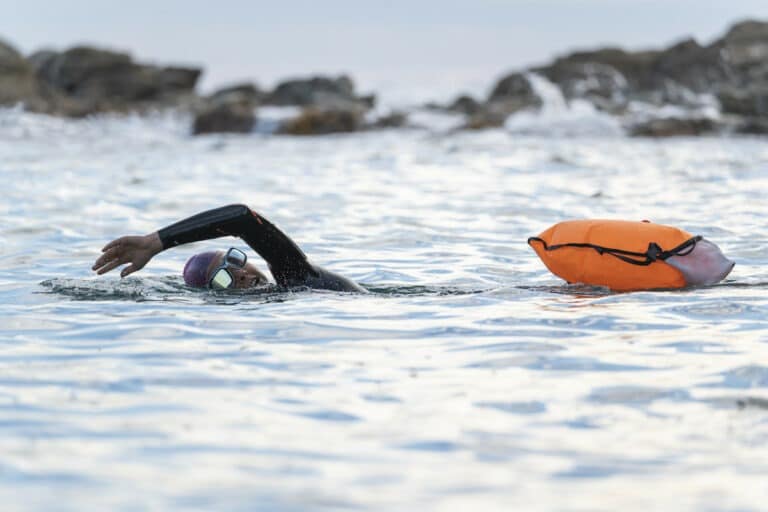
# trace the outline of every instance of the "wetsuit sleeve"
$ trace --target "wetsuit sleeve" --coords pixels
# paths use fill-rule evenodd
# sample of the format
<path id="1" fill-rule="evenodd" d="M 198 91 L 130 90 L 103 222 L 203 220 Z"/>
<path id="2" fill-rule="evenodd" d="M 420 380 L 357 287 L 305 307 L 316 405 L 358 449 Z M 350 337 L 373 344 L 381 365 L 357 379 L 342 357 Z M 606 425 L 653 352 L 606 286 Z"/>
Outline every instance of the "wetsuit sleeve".
<path id="1" fill-rule="evenodd" d="M 164 250 L 179 245 L 226 236 L 235 236 L 242 239 L 268 263 L 270 270 L 278 285 L 289 286 L 302 283 L 313 277 L 317 277 L 317 273 L 304 254 L 292 240 L 269 221 L 243 204 L 235 204 L 203 212 L 161 229 L 158 232 Z"/>

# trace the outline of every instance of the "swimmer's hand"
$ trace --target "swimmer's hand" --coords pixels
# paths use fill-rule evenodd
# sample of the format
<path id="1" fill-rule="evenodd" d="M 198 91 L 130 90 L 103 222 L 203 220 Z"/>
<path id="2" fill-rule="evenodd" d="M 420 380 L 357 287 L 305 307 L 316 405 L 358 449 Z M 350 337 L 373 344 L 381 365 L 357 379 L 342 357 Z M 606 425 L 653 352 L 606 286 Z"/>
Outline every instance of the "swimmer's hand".
<path id="1" fill-rule="evenodd" d="M 128 263 L 130 264 L 121 270 L 121 277 L 125 277 L 141 269 L 157 254 L 163 250 L 162 243 L 157 232 L 143 236 L 125 236 L 112 241 L 102 248 L 102 254 L 91 268 L 100 275 L 106 273 L 121 265 Z"/>

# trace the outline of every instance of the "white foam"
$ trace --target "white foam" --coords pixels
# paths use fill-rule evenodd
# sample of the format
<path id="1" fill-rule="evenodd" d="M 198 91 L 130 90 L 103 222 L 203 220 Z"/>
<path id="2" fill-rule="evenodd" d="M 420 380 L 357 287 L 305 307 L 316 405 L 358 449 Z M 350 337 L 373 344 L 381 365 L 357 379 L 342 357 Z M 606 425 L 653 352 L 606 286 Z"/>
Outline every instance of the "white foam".
<path id="1" fill-rule="evenodd" d="M 698 94 L 690 93 L 689 106 L 673 105 L 674 104 L 655 105 L 646 102 L 634 101 L 629 102 L 625 116 L 629 120 L 635 122 L 656 119 L 680 118 L 684 119 L 697 118 L 704 118 L 716 120 L 721 118 L 721 107 L 719 102 L 715 96 L 711 94 Z"/>
<path id="2" fill-rule="evenodd" d="M 298 117 L 301 113 L 301 108 L 293 106 L 266 106 L 259 107 L 256 113 L 256 121 L 253 132 L 257 133 L 268 134 L 275 133 L 283 122 Z"/>
<path id="3" fill-rule="evenodd" d="M 526 74 L 535 93 L 541 98 L 542 104 L 541 108 L 537 110 L 526 110 L 516 113 L 509 117 L 505 123 L 505 128 L 509 131 L 515 133 L 562 136 L 567 135 L 619 135 L 623 133 L 619 120 L 614 116 L 599 111 L 589 102 L 585 100 L 578 100 L 567 101 L 558 86 L 540 75 L 533 73 Z"/>
<path id="4" fill-rule="evenodd" d="M 460 114 L 426 109 L 417 109 L 412 111 L 408 115 L 409 125 L 415 126 L 436 132 L 448 132 L 460 128 L 464 122 L 464 116 Z"/>
<path id="5" fill-rule="evenodd" d="M 21 105 L 9 108 L 0 108 L 0 140 L 17 140 L 65 137 L 80 140 L 100 140 L 119 133 L 122 138 L 128 135 L 130 139 L 135 141 L 144 140 L 154 141 L 166 139 L 174 139 L 180 136 L 186 136 L 190 133 L 191 118 L 189 114 L 168 110 L 142 114 L 99 114 L 80 119 L 70 119 L 32 113 L 24 111 Z"/>

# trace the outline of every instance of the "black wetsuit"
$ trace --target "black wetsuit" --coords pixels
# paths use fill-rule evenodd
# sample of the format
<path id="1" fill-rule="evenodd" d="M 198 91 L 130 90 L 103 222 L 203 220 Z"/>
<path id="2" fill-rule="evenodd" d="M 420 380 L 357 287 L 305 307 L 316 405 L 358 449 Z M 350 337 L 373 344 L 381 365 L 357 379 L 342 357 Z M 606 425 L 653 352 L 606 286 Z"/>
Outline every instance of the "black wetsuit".
<path id="1" fill-rule="evenodd" d="M 331 290 L 365 292 L 361 286 L 346 278 L 323 269 L 310 263 L 305 255 L 292 240 L 269 221 L 244 205 L 234 204 L 200 213 L 166 227 L 158 231 L 164 250 L 178 245 L 226 236 L 236 236 L 243 240 L 266 261 L 277 284 L 284 287 L 306 287 Z"/>

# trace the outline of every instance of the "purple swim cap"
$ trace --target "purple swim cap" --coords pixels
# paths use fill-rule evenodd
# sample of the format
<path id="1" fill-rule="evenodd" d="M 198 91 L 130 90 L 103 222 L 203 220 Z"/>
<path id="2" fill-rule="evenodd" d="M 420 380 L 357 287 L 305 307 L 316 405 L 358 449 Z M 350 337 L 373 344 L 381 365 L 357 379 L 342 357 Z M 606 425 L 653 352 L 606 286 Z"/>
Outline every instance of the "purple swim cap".
<path id="1" fill-rule="evenodd" d="M 186 263 L 183 272 L 184 281 L 188 286 L 197 287 L 205 287 L 208 283 L 208 278 L 207 271 L 212 261 L 219 255 L 219 251 L 207 251 L 192 256 Z"/>

